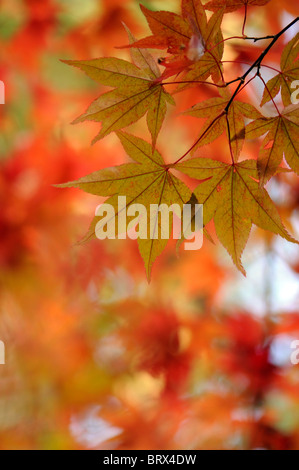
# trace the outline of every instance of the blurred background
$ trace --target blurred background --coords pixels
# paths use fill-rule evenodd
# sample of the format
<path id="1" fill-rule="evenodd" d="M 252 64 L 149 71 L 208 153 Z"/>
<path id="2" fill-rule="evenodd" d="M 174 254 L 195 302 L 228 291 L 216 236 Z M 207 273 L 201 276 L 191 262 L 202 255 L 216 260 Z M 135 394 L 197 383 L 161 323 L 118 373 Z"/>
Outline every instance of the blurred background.
<path id="1" fill-rule="evenodd" d="M 125 162 L 127 157 L 113 134 L 93 146 L 89 143 L 99 130 L 98 123 L 70 125 L 104 89 L 80 72 L 62 63 L 59 59 L 88 59 L 105 56 L 129 58 L 129 52 L 114 48 L 128 43 L 122 21 L 140 38 L 149 33 L 136 0 L 1 0 L 0 5 L 0 79 L 5 83 L 5 104 L 0 106 L 0 339 L 5 343 L 6 365 L 0 365 L 0 449 L 299 449 L 299 366 L 291 363 L 291 342 L 299 338 L 299 249 L 260 230 L 253 230 L 244 256 L 247 278 L 238 273 L 224 249 L 205 240 L 203 248 L 197 252 L 183 252 L 177 258 L 173 242 L 155 263 L 152 283 L 148 285 L 136 242 L 128 240 L 93 242 L 81 247 L 75 244 L 85 234 L 99 200 L 76 190 L 54 188 L 53 184 L 74 180 L 93 171 Z M 168 162 L 173 161 L 191 145 L 198 132 L 198 119 L 180 116 L 179 111 L 215 95 L 215 90 L 202 86 L 176 96 L 177 108 L 168 116 L 157 145 Z M 259 36 L 278 33 L 298 12 L 298 1 L 273 0 L 267 6 L 249 9 L 247 34 Z M 279 174 L 267 187 L 289 229 L 299 237 L 299 181 L 293 174 Z M 225 48 L 226 74 L 234 78 L 261 53 L 266 43 L 232 42 Z M 240 10 L 224 17 L 223 30 L 226 36 L 240 34 L 244 12 Z M 225 160 L 230 156 L 220 138 L 211 146 L 199 150 L 198 155 Z M 282 47 L 298 32 L 292 28 L 271 51 L 266 63 L 278 68 Z M 147 1 L 140 2 L 149 8 L 179 11 L 179 0 Z M 262 91 L 253 85 L 241 97 L 258 107 Z M 149 139 L 145 121 L 132 125 L 132 132 Z M 248 142 L 244 150 L 245 157 L 257 158 L 257 142 Z M 273 112 L 272 104 L 262 107 L 265 114 Z M 271 78 L 271 69 L 264 69 L 264 79 Z"/>

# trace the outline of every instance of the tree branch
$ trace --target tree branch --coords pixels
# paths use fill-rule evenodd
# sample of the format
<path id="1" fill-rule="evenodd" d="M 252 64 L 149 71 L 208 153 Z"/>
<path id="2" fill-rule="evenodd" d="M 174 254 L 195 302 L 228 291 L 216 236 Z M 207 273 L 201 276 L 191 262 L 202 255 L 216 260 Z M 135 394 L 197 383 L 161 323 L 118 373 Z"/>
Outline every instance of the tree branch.
<path id="1" fill-rule="evenodd" d="M 299 17 L 297 17 L 284 28 L 277 34 L 275 35 L 270 43 L 267 47 L 260 55 L 257 59 L 249 68 L 243 75 L 243 76 L 238 79 L 240 81 L 236 89 L 226 107 L 225 111 L 227 114 L 228 110 L 243 84 L 244 84 L 246 78 L 251 72 L 254 68 L 257 68 L 257 75 L 259 75 L 261 64 L 261 63 L 270 50 L 280 37 L 281 36 L 290 28 L 297 22 L 299 21 Z"/>

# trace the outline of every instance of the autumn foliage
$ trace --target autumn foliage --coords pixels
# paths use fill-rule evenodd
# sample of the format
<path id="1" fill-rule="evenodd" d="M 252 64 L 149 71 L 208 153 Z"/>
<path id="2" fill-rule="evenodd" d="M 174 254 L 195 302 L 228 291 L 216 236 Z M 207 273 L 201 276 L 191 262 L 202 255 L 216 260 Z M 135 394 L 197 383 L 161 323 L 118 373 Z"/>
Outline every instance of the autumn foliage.
<path id="1" fill-rule="evenodd" d="M 297 142 L 299 107 L 291 102 L 291 83 L 298 76 L 298 65 L 294 64 L 299 52 L 299 33 L 284 48 L 281 58 L 281 71 L 266 84 L 262 75 L 263 60 L 280 37 L 288 28 L 297 23 L 297 18 L 280 32 L 267 40 L 271 42 L 242 76 L 227 82 L 222 61 L 226 42 L 237 37 L 223 38 L 221 26 L 224 14 L 235 10 L 245 5 L 245 16 L 240 39 L 258 41 L 264 38 L 249 38 L 245 33 L 248 2 L 210 2 L 204 6 L 200 0 L 182 0 L 180 15 L 165 11 L 153 11 L 141 7 L 153 35 L 138 41 L 129 33 L 132 63 L 116 58 L 103 58 L 85 61 L 69 61 L 65 62 L 81 69 L 91 78 L 101 84 L 116 88 L 101 95 L 75 123 L 90 120 L 103 123 L 95 142 L 113 131 L 117 132 L 126 152 L 138 165 L 129 165 L 110 170 L 102 170 L 71 184 L 95 195 L 111 196 L 108 202 L 115 207 L 116 195 L 129 196 L 128 207 L 133 203 L 154 204 L 187 204 L 191 196 L 185 185 L 172 174 L 174 169 L 201 182 L 193 193 L 198 203 L 203 204 L 205 227 L 213 218 L 217 236 L 229 253 L 238 269 L 245 274 L 241 258 L 253 224 L 279 235 L 291 242 L 297 243 L 286 231 L 275 207 L 264 188 L 265 183 L 279 171 L 283 156 L 294 172 L 299 173 L 298 159 L 299 151 Z M 184 113 L 206 120 L 194 144 L 183 156 L 174 156 L 174 162 L 167 166 L 156 150 L 157 139 L 167 112 L 167 104 L 175 104 L 173 96 L 200 84 L 213 87 L 218 96 L 200 102 Z M 239 95 L 255 77 L 262 81 L 264 88 L 261 106 L 272 100 L 277 115 L 272 117 L 265 116 L 249 103 L 240 102 Z M 198 148 L 211 143 L 224 133 L 226 134 L 231 159 L 231 163 L 199 157 L 183 161 L 189 154 L 193 154 Z M 153 262 L 166 246 L 161 234 L 158 239 L 139 240 L 140 253 L 144 260 L 148 278 L 150 278 Z M 119 131 L 145 116 L 152 140 L 151 145 L 131 135 Z M 266 134 L 257 160 L 245 160 L 242 154 L 245 138 L 255 139 Z M 155 61 L 147 47 L 167 50 L 168 56 L 159 62 L 166 70 L 161 74 Z M 280 112 L 274 100 L 280 88 L 284 107 Z M 86 238 L 96 237 L 96 226 L 100 217 L 96 217 Z M 169 85 L 175 85 L 173 92 L 169 94 L 164 90 Z M 269 2 L 263 0 L 249 3 L 261 6 Z M 206 9 L 214 11 L 208 22 Z M 246 79 L 252 71 L 256 73 L 251 78 Z M 175 81 L 166 80 L 175 75 Z M 229 87 L 235 83 L 235 91 Z"/>
<path id="2" fill-rule="evenodd" d="M 92 0 L 68 2 L 64 0 L 4 0 L 0 36 L 0 79 L 5 83 L 5 104 L 0 106 L 1 135 L 0 140 L 0 340 L 5 343 L 6 365 L 0 365 L 0 449 L 299 449 L 299 365 L 291 363 L 292 342 L 299 339 L 299 257 L 298 253 L 299 163 L 299 61 L 298 4 L 285 0 L 151 0 Z M 105 201 L 117 208 L 118 196 L 126 196 L 128 209 L 132 204 L 203 204 L 204 243 L 200 251 L 183 251 L 184 241 L 161 238 L 96 240 L 97 215 L 90 221 L 97 205 Z"/>

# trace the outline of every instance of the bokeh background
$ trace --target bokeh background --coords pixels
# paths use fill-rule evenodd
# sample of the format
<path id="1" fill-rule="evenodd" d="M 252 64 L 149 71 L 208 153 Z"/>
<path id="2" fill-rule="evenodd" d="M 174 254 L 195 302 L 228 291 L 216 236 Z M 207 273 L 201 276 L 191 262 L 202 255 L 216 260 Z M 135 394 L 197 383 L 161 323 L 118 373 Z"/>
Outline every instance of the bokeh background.
<path id="1" fill-rule="evenodd" d="M 61 190 L 52 186 L 78 178 L 98 169 L 126 162 L 127 157 L 113 134 L 92 147 L 90 143 L 100 127 L 95 122 L 74 126 L 70 124 L 103 89 L 76 70 L 63 64 L 59 59 L 88 59 L 103 56 L 129 57 L 129 52 L 114 47 L 128 43 L 122 21 L 140 38 L 149 32 L 136 0 L 1 0 L 0 5 L 0 78 L 5 84 L 6 103 L 0 106 L 0 338 L 6 345 L 6 364 L 0 366 L 0 449 L 299 449 L 299 366 L 290 364 L 291 342 L 299 337 L 299 249 L 258 229 L 253 231 L 244 256 L 247 278 L 238 273 L 222 246 L 206 241 L 199 252 L 182 252 L 177 258 L 173 242 L 155 264 L 151 285 L 147 283 L 137 244 L 132 241 L 94 241 L 82 247 L 75 244 L 85 233 L 99 200 L 78 190 Z M 215 91 L 202 86 L 176 96 L 177 108 L 167 119 L 157 145 L 168 162 L 173 161 L 191 145 L 198 131 L 199 120 L 180 116 L 179 111 L 214 95 Z M 247 34 L 257 36 L 276 33 L 299 13 L 297 0 L 272 0 L 267 6 L 249 9 Z M 289 229 L 298 236 L 299 179 L 293 175 L 281 174 L 267 187 Z M 266 43 L 233 42 L 226 49 L 226 75 L 234 78 L 261 53 Z M 226 36 L 239 34 L 244 14 L 241 10 L 225 16 L 223 31 Z M 199 151 L 199 155 L 226 160 L 230 155 L 221 140 Z M 270 53 L 267 63 L 278 67 L 282 46 L 298 32 L 292 28 Z M 178 11 L 180 2 L 176 0 L 141 1 L 148 8 Z M 241 97 L 258 106 L 262 91 L 254 85 Z M 257 158 L 257 142 L 247 142 L 245 152 L 246 157 Z M 145 121 L 131 127 L 137 135 L 149 138 Z M 265 113 L 273 113 L 272 104 L 263 107 Z M 271 78 L 271 70 L 263 70 L 265 79 Z"/>

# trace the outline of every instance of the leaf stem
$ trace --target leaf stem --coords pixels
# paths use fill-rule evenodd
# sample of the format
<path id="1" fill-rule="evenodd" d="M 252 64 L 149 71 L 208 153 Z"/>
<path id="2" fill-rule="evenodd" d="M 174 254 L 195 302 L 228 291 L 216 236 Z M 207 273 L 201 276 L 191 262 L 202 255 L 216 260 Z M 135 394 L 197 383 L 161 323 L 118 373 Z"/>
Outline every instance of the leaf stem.
<path id="1" fill-rule="evenodd" d="M 230 126 L 227 112 L 226 115 L 226 119 L 227 129 L 229 145 L 230 152 L 232 161 L 232 165 L 235 165 L 235 163 L 233 151 L 231 141 L 231 137 Z"/>
<path id="2" fill-rule="evenodd" d="M 245 3 L 245 7 L 244 18 L 242 29 L 242 35 L 245 36 L 245 29 L 247 18 L 247 12 L 248 8 L 247 7 L 247 3 Z"/>
<path id="3" fill-rule="evenodd" d="M 222 64 L 226 63 L 230 63 L 246 65 L 252 65 L 248 62 L 240 61 L 222 61 Z M 264 67 L 272 70 L 280 74 L 282 73 L 281 71 L 271 66 L 265 64 L 261 64 L 261 67 Z"/>
<path id="4" fill-rule="evenodd" d="M 197 83 L 201 84 L 214 86 L 218 88 L 226 88 L 227 84 L 223 84 L 221 85 L 210 82 L 203 81 L 197 80 L 189 80 L 184 81 L 184 80 L 182 81 L 164 82 L 163 82 L 160 84 L 164 86 L 167 85 L 186 84 L 191 83 Z"/>
<path id="5" fill-rule="evenodd" d="M 176 161 L 172 164 L 174 166 L 180 162 L 182 160 L 197 146 L 200 141 L 209 131 L 216 121 L 226 114 L 224 111 L 218 115 L 209 125 L 205 131 L 200 136 L 186 153 L 182 156 Z"/>
<path id="6" fill-rule="evenodd" d="M 269 95 L 272 102 L 279 116 L 281 116 L 281 114 L 274 100 L 273 96 L 272 96 L 270 91 L 265 81 L 262 76 L 258 73 L 257 75 L 263 83 L 268 94 Z"/>

